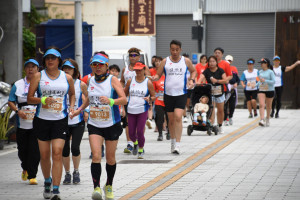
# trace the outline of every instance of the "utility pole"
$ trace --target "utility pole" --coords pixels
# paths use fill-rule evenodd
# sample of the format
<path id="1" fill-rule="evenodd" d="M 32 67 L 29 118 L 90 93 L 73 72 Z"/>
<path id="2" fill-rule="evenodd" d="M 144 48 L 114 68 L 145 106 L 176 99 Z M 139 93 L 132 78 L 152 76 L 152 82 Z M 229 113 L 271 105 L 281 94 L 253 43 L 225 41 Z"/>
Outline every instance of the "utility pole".
<path id="1" fill-rule="evenodd" d="M 75 59 L 78 64 L 80 74 L 83 75 L 83 58 L 82 36 L 82 11 L 81 0 L 76 0 L 75 3 Z"/>

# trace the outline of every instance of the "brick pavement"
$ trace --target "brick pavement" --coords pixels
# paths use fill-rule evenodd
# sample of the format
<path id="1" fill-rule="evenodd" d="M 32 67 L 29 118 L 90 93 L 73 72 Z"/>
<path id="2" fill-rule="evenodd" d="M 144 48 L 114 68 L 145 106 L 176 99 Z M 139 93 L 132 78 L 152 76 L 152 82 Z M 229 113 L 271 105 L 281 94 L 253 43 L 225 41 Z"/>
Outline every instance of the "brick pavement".
<path id="1" fill-rule="evenodd" d="M 280 119 L 271 119 L 271 127 L 258 127 L 235 141 L 189 173 L 162 191 L 155 195 L 150 199 L 259 199 L 300 199 L 300 135 L 300 110 L 281 110 Z M 209 136 L 202 132 L 193 132 L 192 136 L 187 136 L 185 123 L 184 127 L 181 148 L 182 154 L 178 156 L 170 154 L 170 142 L 166 140 L 157 143 L 157 134 L 150 130 L 146 129 L 145 160 L 164 161 L 168 163 L 142 164 L 143 161 L 136 163 L 137 160 L 135 156 L 123 154 L 123 150 L 126 145 L 125 134 L 121 136 L 117 151 L 117 170 L 114 182 L 114 192 L 116 199 L 120 198 L 175 166 L 196 152 L 251 121 L 246 110 L 238 109 L 235 114 L 233 126 L 225 127 L 225 134 L 216 136 Z M 42 199 L 43 179 L 40 169 L 37 178 L 40 185 L 32 186 L 20 180 L 21 169 L 14 144 L 6 147 L 5 151 L 0 151 L 0 200 L 24 199 L 33 200 Z M 86 133 L 81 145 L 82 157 L 80 166 L 81 180 L 81 185 L 61 185 L 61 198 L 74 200 L 85 199 L 90 199 L 93 188 L 90 172 L 89 145 Z M 101 188 L 106 181 L 105 159 L 102 164 Z M 135 162 L 131 164 L 120 164 L 125 162 Z"/>

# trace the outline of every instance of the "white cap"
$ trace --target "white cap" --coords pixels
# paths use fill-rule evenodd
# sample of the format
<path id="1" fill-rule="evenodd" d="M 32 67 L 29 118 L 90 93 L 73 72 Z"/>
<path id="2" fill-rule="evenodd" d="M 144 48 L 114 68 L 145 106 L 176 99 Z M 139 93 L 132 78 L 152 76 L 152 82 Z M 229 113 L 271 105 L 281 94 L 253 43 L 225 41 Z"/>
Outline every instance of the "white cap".
<path id="1" fill-rule="evenodd" d="M 228 60 L 233 61 L 233 57 L 231 55 L 227 55 L 225 58 L 226 61 L 230 61 Z"/>

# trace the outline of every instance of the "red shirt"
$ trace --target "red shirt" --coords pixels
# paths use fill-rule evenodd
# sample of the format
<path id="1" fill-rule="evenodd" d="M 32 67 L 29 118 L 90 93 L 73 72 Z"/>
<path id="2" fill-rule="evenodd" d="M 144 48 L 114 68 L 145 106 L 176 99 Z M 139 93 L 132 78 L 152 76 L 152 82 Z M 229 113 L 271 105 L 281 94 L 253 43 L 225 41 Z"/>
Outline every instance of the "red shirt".
<path id="1" fill-rule="evenodd" d="M 89 74 L 83 77 L 81 80 L 82 81 L 86 84 L 87 84 L 88 79 L 92 76 L 94 76 L 91 74 L 93 73 Z"/>
<path id="2" fill-rule="evenodd" d="M 157 72 L 155 68 L 152 68 L 148 71 L 150 71 L 151 76 L 153 76 L 157 74 Z"/>
<path id="3" fill-rule="evenodd" d="M 238 76 L 238 71 L 236 67 L 234 66 L 230 66 L 231 71 L 236 73 Z"/>
<path id="4" fill-rule="evenodd" d="M 203 64 L 199 63 L 195 65 L 195 68 L 197 72 L 197 80 L 199 80 L 200 76 L 207 67 L 207 63 L 206 65 L 201 65 Z"/>
<path id="5" fill-rule="evenodd" d="M 165 77 L 163 74 L 160 79 L 157 81 L 153 82 L 154 89 L 157 95 L 158 93 L 156 100 L 155 101 L 155 105 L 165 106 L 163 98 L 164 94 L 164 85 Z"/>

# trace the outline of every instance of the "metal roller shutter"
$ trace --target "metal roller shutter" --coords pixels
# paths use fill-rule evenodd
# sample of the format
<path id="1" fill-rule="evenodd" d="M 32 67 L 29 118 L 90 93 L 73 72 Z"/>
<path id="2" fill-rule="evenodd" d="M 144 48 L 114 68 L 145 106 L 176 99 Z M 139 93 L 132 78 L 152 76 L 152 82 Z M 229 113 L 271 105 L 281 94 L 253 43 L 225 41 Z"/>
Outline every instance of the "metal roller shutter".
<path id="1" fill-rule="evenodd" d="M 240 75 L 247 68 L 246 61 L 248 58 L 252 57 L 256 60 L 255 67 L 260 70 L 260 66 L 257 62 L 263 57 L 266 57 L 270 59 L 274 56 L 275 14 L 273 13 L 264 13 L 260 14 L 254 13 L 256 14 L 237 14 L 207 15 L 206 42 L 206 55 L 213 55 L 213 50 L 217 47 L 222 47 L 224 50 L 224 57 L 229 54 L 233 56 L 234 60 L 233 65 L 237 67 Z M 240 97 L 244 97 L 242 87 L 239 87 L 239 93 Z"/>
<path id="2" fill-rule="evenodd" d="M 156 15 L 156 55 L 163 57 L 169 56 L 170 54 L 169 46 L 170 42 L 174 39 L 178 40 L 182 42 L 182 52 L 186 52 L 190 55 L 198 50 L 197 40 L 191 40 L 192 35 L 191 30 L 193 25 L 195 27 L 195 23 L 193 20 L 192 15 Z"/>

